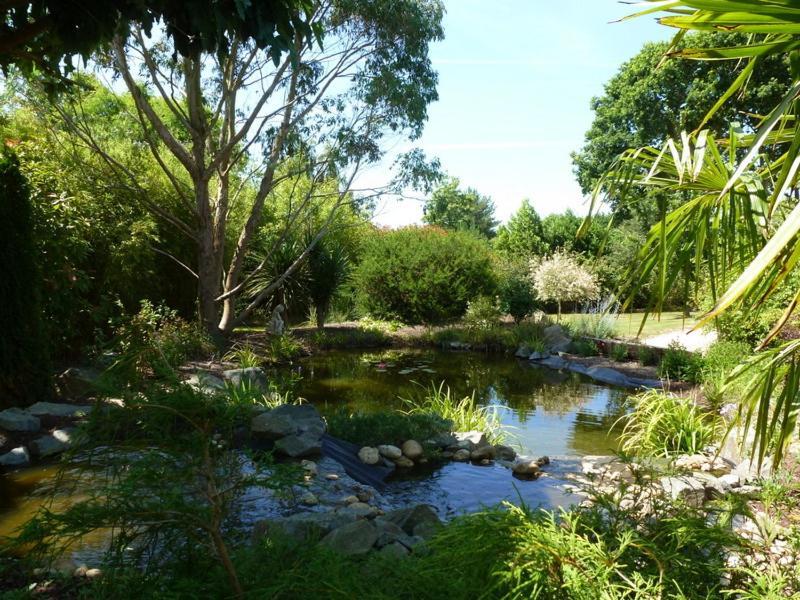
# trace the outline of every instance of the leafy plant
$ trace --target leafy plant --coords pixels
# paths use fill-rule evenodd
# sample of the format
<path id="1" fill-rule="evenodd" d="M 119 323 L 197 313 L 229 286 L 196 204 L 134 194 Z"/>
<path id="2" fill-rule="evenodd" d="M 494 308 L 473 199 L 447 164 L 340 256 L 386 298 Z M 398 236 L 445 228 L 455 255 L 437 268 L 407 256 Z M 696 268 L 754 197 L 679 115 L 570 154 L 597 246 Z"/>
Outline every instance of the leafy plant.
<path id="1" fill-rule="evenodd" d="M 660 360 L 658 354 L 654 349 L 648 346 L 640 345 L 637 351 L 637 359 L 642 365 L 651 366 L 659 365 Z"/>
<path id="2" fill-rule="evenodd" d="M 669 344 L 662 357 L 659 366 L 659 376 L 663 378 L 694 383 L 701 381 L 704 364 L 703 358 L 701 355 L 688 351 L 679 341 L 674 341 Z"/>
<path id="3" fill-rule="evenodd" d="M 382 444 L 391 444 L 398 445 L 411 438 L 422 443 L 438 435 L 452 430 L 452 423 L 437 414 L 429 413 L 418 413 L 408 414 L 396 411 L 365 414 L 361 413 L 352 414 L 345 410 L 341 410 L 327 417 L 328 428 L 331 435 L 359 445 L 375 446 Z"/>
<path id="4" fill-rule="evenodd" d="M 558 306 L 558 320 L 560 321 L 562 303 L 595 299 L 599 294 L 599 286 L 596 276 L 581 264 L 575 256 L 563 251 L 557 251 L 552 257 L 542 260 L 533 260 L 531 266 L 531 278 L 538 297 L 542 300 L 556 302 Z"/>
<path id="5" fill-rule="evenodd" d="M 596 356 L 600 353 L 597 344 L 593 340 L 584 338 L 576 338 L 570 344 L 570 351 L 575 354 L 585 357 Z"/>
<path id="6" fill-rule="evenodd" d="M 625 345 L 621 344 L 611 344 L 609 351 L 609 355 L 611 359 L 617 362 L 621 362 L 625 361 L 628 357 L 628 349 Z"/>
<path id="7" fill-rule="evenodd" d="M 289 333 L 285 333 L 281 335 L 270 336 L 268 340 L 268 350 L 270 358 L 276 362 L 291 362 L 304 354 L 305 350 L 302 344 L 299 340 Z"/>
<path id="8" fill-rule="evenodd" d="M 720 424 L 716 415 L 706 414 L 690 399 L 654 390 L 650 390 L 632 398 L 634 405 L 633 410 L 621 419 L 625 424 L 621 437 L 622 447 L 627 453 L 637 456 L 661 456 L 665 457 L 683 453 L 699 453 L 702 449 L 718 439 L 720 432 Z"/>
<path id="9" fill-rule="evenodd" d="M 533 289 L 526 261 L 518 258 L 501 261 L 498 269 L 498 282 L 497 291 L 499 302 L 499 306 L 502 312 L 511 316 L 516 324 L 520 323 L 526 318 L 533 314 L 537 307 L 536 295 Z"/>
<path id="10" fill-rule="evenodd" d="M 481 431 L 495 444 L 503 439 L 504 433 L 495 412 L 489 406 L 478 406 L 475 400 L 475 395 L 465 397 L 460 400 L 454 398 L 449 387 L 442 382 L 438 387 L 434 384 L 427 390 L 410 398 L 402 398 L 403 402 L 407 407 L 406 413 L 410 415 L 421 414 L 434 415 L 451 423 L 454 431 Z"/>
<path id="11" fill-rule="evenodd" d="M 236 346 L 227 353 L 223 358 L 225 361 L 234 362 L 241 368 L 249 368 L 258 367 L 262 365 L 264 361 L 258 354 L 252 346 L 246 344 Z"/>
<path id="12" fill-rule="evenodd" d="M 475 331 L 489 331 L 499 326 L 500 324 L 501 313 L 496 298 L 485 296 L 481 296 L 468 303 L 466 312 L 463 319 L 463 322 L 466 328 Z"/>
<path id="13" fill-rule="evenodd" d="M 575 319 L 569 322 L 568 326 L 573 335 L 591 337 L 599 339 L 611 339 L 617 337 L 616 332 L 616 314 L 601 312 L 599 313 L 592 313 L 582 314 Z"/>

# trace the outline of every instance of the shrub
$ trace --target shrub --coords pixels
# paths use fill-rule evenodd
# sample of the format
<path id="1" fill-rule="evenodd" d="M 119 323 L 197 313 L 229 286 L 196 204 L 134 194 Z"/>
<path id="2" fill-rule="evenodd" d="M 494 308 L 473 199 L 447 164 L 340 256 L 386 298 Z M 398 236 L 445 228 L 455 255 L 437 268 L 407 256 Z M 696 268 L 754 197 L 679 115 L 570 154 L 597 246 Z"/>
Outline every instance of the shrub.
<path id="1" fill-rule="evenodd" d="M 34 246 L 32 212 L 27 181 L 20 172 L 17 158 L 7 149 L 0 154 L 0 270 L 0 297 L 2 304 L 0 313 L 0 410 L 6 404 L 44 400 L 50 393 L 50 377 L 48 343 L 45 338 L 42 323 L 43 316 L 40 303 L 42 280 L 36 261 L 37 253 Z"/>
<path id="2" fill-rule="evenodd" d="M 538 305 L 528 271 L 527 264 L 523 261 L 517 260 L 504 263 L 498 269 L 498 290 L 499 306 L 502 312 L 511 316 L 517 324 L 534 313 Z"/>
<path id="3" fill-rule="evenodd" d="M 592 340 L 583 338 L 579 338 L 571 341 L 570 348 L 571 352 L 577 355 L 585 357 L 596 356 L 600 353 L 596 343 Z"/>
<path id="4" fill-rule="evenodd" d="M 376 446 L 380 444 L 390 444 L 399 445 L 407 440 L 412 439 L 423 442 L 437 435 L 451 431 L 452 423 L 434 413 L 418 413 L 408 414 L 400 412 L 385 412 L 366 414 L 352 414 L 345 410 L 340 410 L 327 418 L 328 428 L 331 435 L 362 446 Z"/>
<path id="5" fill-rule="evenodd" d="M 662 357 L 659 367 L 659 376 L 665 378 L 693 383 L 698 383 L 701 379 L 704 365 L 703 356 L 689 351 L 677 341 L 673 341 L 669 345 Z"/>
<path id="6" fill-rule="evenodd" d="M 703 375 L 704 380 L 707 378 L 712 378 L 717 375 L 727 375 L 745 359 L 752 353 L 751 347 L 747 344 L 743 342 L 728 341 L 722 340 L 715 343 L 709 347 L 704 356 Z"/>
<path id="7" fill-rule="evenodd" d="M 626 360 L 628 356 L 628 350 L 626 346 L 622 344 L 611 344 L 609 352 L 609 357 L 613 360 L 617 362 L 621 362 Z"/>
<path id="8" fill-rule="evenodd" d="M 659 364 L 659 357 L 657 352 L 652 348 L 648 346 L 640 346 L 637 352 L 637 359 L 640 364 L 648 366 L 654 366 Z"/>
<path id="9" fill-rule="evenodd" d="M 464 316 L 469 301 L 480 295 L 493 293 L 494 287 L 491 259 L 487 243 L 464 231 L 448 232 L 432 227 L 408 227 L 402 229 L 380 232 L 366 242 L 363 258 L 354 275 L 360 304 L 367 313 L 382 319 L 398 319 L 409 324 L 436 324 Z"/>
<path id="10" fill-rule="evenodd" d="M 560 319 L 562 302 L 571 301 L 581 301 L 597 298 L 600 291 L 596 276 L 581 264 L 576 257 L 561 250 L 548 259 L 534 261 L 531 267 L 531 276 L 538 298 L 546 301 L 551 300 L 557 302 L 559 321 Z"/>
<path id="11" fill-rule="evenodd" d="M 234 362 L 241 368 L 246 368 L 259 367 L 264 361 L 251 346 L 245 344 L 235 346 L 223 357 L 225 361 Z"/>
<path id="12" fill-rule="evenodd" d="M 611 339 L 616 337 L 616 329 L 615 327 L 616 315 L 608 313 L 589 313 L 581 315 L 569 323 L 568 327 L 574 336 L 582 336 L 591 337 L 599 339 Z"/>
<path id="13" fill-rule="evenodd" d="M 443 381 L 438 387 L 433 384 L 425 392 L 414 397 L 403 399 L 404 404 L 408 407 L 407 414 L 411 415 L 420 414 L 434 415 L 452 424 L 452 431 L 481 431 L 494 443 L 500 441 L 503 437 L 503 431 L 496 414 L 490 407 L 485 406 L 481 407 L 476 404 L 474 395 L 465 397 L 460 400 L 454 398 L 449 387 L 445 388 Z"/>
<path id="14" fill-rule="evenodd" d="M 467 329 L 475 331 L 484 331 L 491 330 L 500 325 L 501 313 L 495 298 L 485 296 L 481 296 L 468 303 L 466 312 L 464 316 L 463 323 Z"/>
<path id="15" fill-rule="evenodd" d="M 285 333 L 281 335 L 270 336 L 268 342 L 268 349 L 271 360 L 278 362 L 290 362 L 305 354 L 305 350 L 301 342 L 289 333 Z"/>
<path id="16" fill-rule="evenodd" d="M 684 453 L 692 454 L 700 452 L 703 448 L 717 439 L 720 425 L 715 415 L 705 414 L 691 399 L 652 390 L 634 397 L 634 410 L 622 418 L 625 422 L 622 438 L 624 451 L 637 456 L 668 456 Z"/>

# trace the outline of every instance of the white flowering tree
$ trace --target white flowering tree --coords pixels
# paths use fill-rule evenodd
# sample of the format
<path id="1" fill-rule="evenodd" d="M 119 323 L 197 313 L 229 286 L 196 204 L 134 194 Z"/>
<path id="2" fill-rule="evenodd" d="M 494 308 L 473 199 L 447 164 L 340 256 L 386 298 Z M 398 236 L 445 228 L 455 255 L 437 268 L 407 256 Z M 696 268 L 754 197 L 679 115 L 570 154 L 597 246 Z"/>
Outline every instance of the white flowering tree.
<path id="1" fill-rule="evenodd" d="M 539 299 L 546 301 L 555 301 L 558 306 L 558 321 L 560 321 L 562 302 L 588 300 L 597 299 L 600 289 L 596 275 L 582 265 L 575 256 L 566 252 L 556 252 L 552 257 L 541 259 L 534 259 L 531 263 L 531 278 L 533 287 Z"/>

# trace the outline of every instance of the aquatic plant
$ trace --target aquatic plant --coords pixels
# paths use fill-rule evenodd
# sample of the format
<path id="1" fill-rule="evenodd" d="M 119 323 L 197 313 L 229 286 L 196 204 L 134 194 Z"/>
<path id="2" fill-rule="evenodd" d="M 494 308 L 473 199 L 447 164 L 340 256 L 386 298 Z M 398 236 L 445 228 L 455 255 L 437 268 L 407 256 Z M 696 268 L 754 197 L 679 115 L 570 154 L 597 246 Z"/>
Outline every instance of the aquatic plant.
<path id="1" fill-rule="evenodd" d="M 429 414 L 436 415 L 452 423 L 452 431 L 481 431 L 494 443 L 501 441 L 505 435 L 494 408 L 487 406 L 479 406 L 475 400 L 475 393 L 458 400 L 453 395 L 443 381 L 437 386 L 433 384 L 422 392 L 412 397 L 401 399 L 407 407 L 406 414 L 412 415 L 419 414 Z"/>
<path id="2" fill-rule="evenodd" d="M 625 452 L 638 456 L 661 456 L 666 457 L 683 453 L 697 453 L 718 438 L 721 426 L 718 416 L 705 413 L 692 399 L 654 390 L 650 390 L 633 397 L 634 407 L 630 413 L 622 417 L 625 424 L 622 434 L 622 447 Z"/>
<path id="3" fill-rule="evenodd" d="M 270 336 L 268 343 L 269 357 L 276 362 L 291 362 L 304 354 L 305 350 L 300 341 L 289 333 L 285 333 L 281 335 Z"/>

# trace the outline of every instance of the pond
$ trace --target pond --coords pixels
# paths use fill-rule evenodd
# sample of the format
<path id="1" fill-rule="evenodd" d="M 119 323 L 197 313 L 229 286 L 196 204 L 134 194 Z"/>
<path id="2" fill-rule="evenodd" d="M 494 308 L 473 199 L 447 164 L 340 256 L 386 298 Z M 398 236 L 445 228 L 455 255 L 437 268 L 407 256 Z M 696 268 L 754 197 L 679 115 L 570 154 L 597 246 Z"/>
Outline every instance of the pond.
<path id="1" fill-rule="evenodd" d="M 547 455 L 552 459 L 544 477 L 531 482 L 514 479 L 510 471 L 500 465 L 478 466 L 466 463 L 446 462 L 389 482 L 382 495 L 389 506 L 398 507 L 422 503 L 432 504 L 444 518 L 508 500 L 548 508 L 567 505 L 579 498 L 566 492 L 567 475 L 579 471 L 581 455 L 614 453 L 618 444 L 613 425 L 624 411 L 626 392 L 596 383 L 577 373 L 555 371 L 503 356 L 426 350 L 373 352 L 339 351 L 316 355 L 272 374 L 295 382 L 295 393 L 317 406 L 321 413 L 329 415 L 336 411 L 367 412 L 403 409 L 403 400 L 442 382 L 459 398 L 474 394 L 477 403 L 492 407 L 507 432 L 507 442 L 521 454 L 535 456 Z M 7 535 L 33 515 L 48 495 L 55 481 L 56 467 L 40 466 L 0 478 L 0 537 Z M 245 521 L 253 522 L 276 514 L 274 503 L 264 498 L 248 504 Z"/>

